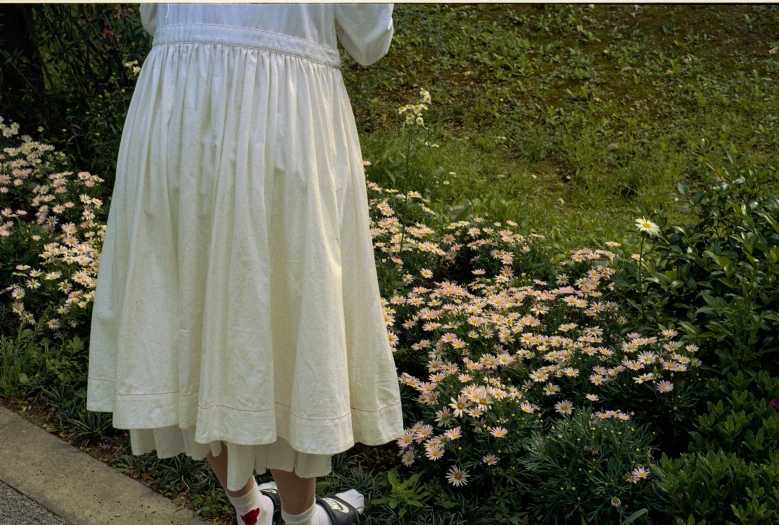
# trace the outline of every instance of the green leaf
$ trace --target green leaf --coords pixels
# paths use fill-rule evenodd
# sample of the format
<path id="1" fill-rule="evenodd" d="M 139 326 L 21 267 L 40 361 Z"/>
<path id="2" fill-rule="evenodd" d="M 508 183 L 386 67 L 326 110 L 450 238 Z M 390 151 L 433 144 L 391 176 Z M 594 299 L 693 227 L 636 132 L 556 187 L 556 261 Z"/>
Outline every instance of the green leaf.
<path id="1" fill-rule="evenodd" d="M 705 301 L 709 306 L 713 308 L 717 308 L 718 304 L 718 300 L 709 294 L 703 292 L 702 296 Z"/>
<path id="2" fill-rule="evenodd" d="M 623 520 L 622 525 L 627 525 L 635 521 L 639 518 L 649 513 L 648 509 L 645 508 L 638 511 L 634 513 L 630 516 L 624 521 Z"/>

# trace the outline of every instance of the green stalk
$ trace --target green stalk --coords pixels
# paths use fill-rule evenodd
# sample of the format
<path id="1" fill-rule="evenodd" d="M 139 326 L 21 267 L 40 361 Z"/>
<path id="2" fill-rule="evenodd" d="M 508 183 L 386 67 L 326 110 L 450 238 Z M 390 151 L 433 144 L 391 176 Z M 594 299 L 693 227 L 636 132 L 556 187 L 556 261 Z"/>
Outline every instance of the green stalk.
<path id="1" fill-rule="evenodd" d="M 638 274 L 639 288 L 641 303 L 641 315 L 642 323 L 645 319 L 644 300 L 644 288 L 642 278 L 643 252 L 644 235 L 641 236 L 639 259 L 639 270 Z"/>
<path id="2" fill-rule="evenodd" d="M 406 167 L 404 179 L 405 186 L 404 191 L 405 198 L 403 211 L 402 230 L 400 245 L 400 253 L 402 253 L 403 243 L 406 227 L 406 213 L 408 205 L 408 190 L 410 174 L 410 160 L 411 140 L 412 132 L 409 130 L 407 134 L 408 139 L 407 142 Z"/>

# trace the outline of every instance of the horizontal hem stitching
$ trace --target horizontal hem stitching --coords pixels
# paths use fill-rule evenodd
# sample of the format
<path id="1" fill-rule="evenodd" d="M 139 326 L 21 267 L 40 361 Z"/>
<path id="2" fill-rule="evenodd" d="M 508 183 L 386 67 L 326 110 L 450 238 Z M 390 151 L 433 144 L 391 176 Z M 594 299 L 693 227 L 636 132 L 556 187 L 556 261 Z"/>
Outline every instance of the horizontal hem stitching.
<path id="1" fill-rule="evenodd" d="M 352 410 L 363 412 L 373 413 L 382 411 L 396 406 L 402 403 L 399 401 L 391 405 L 386 406 L 376 410 L 369 410 L 359 409 L 354 407 L 350 407 L 351 411 Z"/>
<path id="2" fill-rule="evenodd" d="M 237 411 L 254 412 L 265 412 L 272 411 L 272 408 L 268 409 L 242 409 L 231 407 L 226 405 L 218 404 L 213 404 L 205 406 L 198 405 L 199 408 L 204 410 L 207 409 L 218 406 L 218 407 L 222 407 Z"/>
<path id="3" fill-rule="evenodd" d="M 205 40 L 178 40 L 176 41 L 170 41 L 155 43 L 154 42 L 152 47 L 158 47 L 167 45 L 184 44 L 202 44 L 220 46 L 224 46 L 244 48 L 259 49 L 269 53 L 272 53 L 301 59 L 340 71 L 340 65 L 335 65 L 323 62 L 307 56 L 284 52 L 261 46 L 245 44 L 235 44 L 216 42 Z"/>
<path id="4" fill-rule="evenodd" d="M 213 404 L 206 406 L 197 405 L 203 410 L 216 406 L 222 407 L 237 411 L 258 412 L 266 412 L 274 409 L 264 409 L 260 410 L 248 409 L 241 409 L 219 404 Z M 361 409 L 350 406 L 350 410 L 371 413 L 377 413 L 401 404 L 401 400 L 390 405 L 374 410 Z M 318 421 L 342 419 L 349 416 L 349 413 L 335 418 L 305 418 L 290 412 L 291 415 L 299 419 Z M 162 395 L 168 395 L 177 393 L 180 391 L 171 391 L 173 392 L 151 393 L 127 394 L 114 394 L 117 396 L 139 396 Z M 184 397 L 194 395 L 200 391 L 196 391 L 188 394 L 180 394 L 179 397 Z M 114 382 L 116 381 L 96 378 L 89 378 L 87 379 L 109 382 Z M 291 406 L 280 402 L 274 402 L 274 404 L 283 406 L 291 409 Z"/>

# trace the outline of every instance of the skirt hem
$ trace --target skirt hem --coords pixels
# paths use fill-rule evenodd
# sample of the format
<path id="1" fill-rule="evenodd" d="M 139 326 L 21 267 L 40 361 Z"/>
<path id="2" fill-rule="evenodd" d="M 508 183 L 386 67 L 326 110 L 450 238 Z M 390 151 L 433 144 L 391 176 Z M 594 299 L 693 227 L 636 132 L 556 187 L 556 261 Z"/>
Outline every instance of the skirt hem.
<path id="1" fill-rule="evenodd" d="M 224 441 L 215 441 L 205 444 L 196 442 L 194 426 L 185 429 L 175 426 L 150 429 L 129 429 L 132 453 L 137 456 L 155 452 L 160 459 L 170 458 L 183 453 L 195 460 L 204 460 L 209 453 L 215 456 L 221 455 L 223 443 L 228 451 L 227 464 L 227 489 L 235 491 L 243 487 L 255 470 L 258 476 L 264 474 L 268 469 L 281 470 L 294 473 L 304 478 L 326 477 L 331 471 L 332 455 L 307 454 L 296 450 L 283 438 L 278 438 L 274 443 L 259 445 L 242 445 Z"/>

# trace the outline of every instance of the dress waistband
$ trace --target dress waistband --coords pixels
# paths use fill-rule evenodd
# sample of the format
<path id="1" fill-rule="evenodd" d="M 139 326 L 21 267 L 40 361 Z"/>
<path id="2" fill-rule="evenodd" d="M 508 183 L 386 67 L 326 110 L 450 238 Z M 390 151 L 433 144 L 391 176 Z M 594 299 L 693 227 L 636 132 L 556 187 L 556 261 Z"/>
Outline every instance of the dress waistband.
<path id="1" fill-rule="evenodd" d="M 304 58 L 332 67 L 339 68 L 341 64 L 338 50 L 300 38 L 253 28 L 220 25 L 216 24 L 187 24 L 185 25 L 165 25 L 157 27 L 154 34 L 152 46 L 181 43 L 206 43 L 259 48 Z"/>

